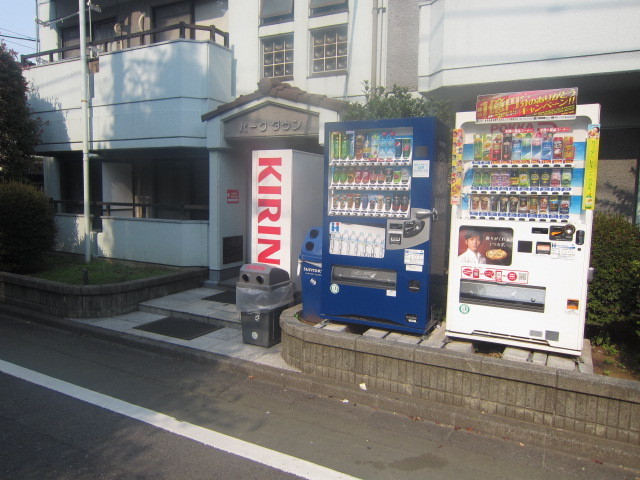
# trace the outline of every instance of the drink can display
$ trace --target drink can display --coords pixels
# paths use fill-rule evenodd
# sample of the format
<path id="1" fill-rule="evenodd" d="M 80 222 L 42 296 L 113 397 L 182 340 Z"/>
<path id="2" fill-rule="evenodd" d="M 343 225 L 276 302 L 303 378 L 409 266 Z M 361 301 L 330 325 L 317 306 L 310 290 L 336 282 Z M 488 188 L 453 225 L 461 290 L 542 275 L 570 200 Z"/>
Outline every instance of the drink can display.
<path id="1" fill-rule="evenodd" d="M 375 209 L 377 201 L 377 197 L 374 195 L 370 195 L 368 201 L 369 205 L 369 209 L 372 211 Z"/>
<path id="2" fill-rule="evenodd" d="M 361 199 L 362 207 L 363 209 L 367 209 L 369 205 L 369 195 L 367 194 L 361 194 Z"/>
<path id="3" fill-rule="evenodd" d="M 564 138 L 564 158 L 565 162 L 571 162 L 574 160 L 575 154 L 575 149 L 572 135 Z"/>
<path id="4" fill-rule="evenodd" d="M 553 140 L 553 159 L 556 160 L 560 160 L 563 158 L 564 150 L 564 144 L 563 137 L 554 137 Z"/>
<path id="5" fill-rule="evenodd" d="M 511 169 L 510 174 L 510 186 L 513 187 L 518 187 L 520 183 L 520 180 L 518 170 L 514 169 Z"/>
<path id="6" fill-rule="evenodd" d="M 376 204 L 377 210 L 381 211 L 384 209 L 385 201 L 384 195 L 378 195 L 376 199 Z"/>
<path id="7" fill-rule="evenodd" d="M 406 184 L 409 182 L 410 178 L 410 173 L 408 168 L 403 168 L 401 171 L 401 180 L 402 184 Z"/>
<path id="8" fill-rule="evenodd" d="M 363 168 L 361 174 L 361 182 L 364 184 L 368 184 L 370 181 L 371 173 L 370 175 L 370 170 L 367 168 Z"/>
<path id="9" fill-rule="evenodd" d="M 499 212 L 503 213 L 507 213 L 509 210 L 509 198 L 506 196 L 501 196 L 499 199 Z"/>
<path id="10" fill-rule="evenodd" d="M 518 209 L 518 213 L 523 214 L 528 214 L 529 210 L 529 201 L 528 197 L 524 196 L 520 196 L 522 197 L 519 197 Z"/>
<path id="11" fill-rule="evenodd" d="M 379 133 L 375 132 L 371 134 L 371 146 L 370 159 L 371 161 L 375 161 L 378 159 L 379 155 Z"/>
<path id="12" fill-rule="evenodd" d="M 339 196 L 337 192 L 333 192 L 332 197 L 332 207 L 333 209 L 337 209 L 339 206 L 340 200 Z"/>
<path id="13" fill-rule="evenodd" d="M 494 170 L 491 174 L 491 187 L 494 188 L 499 188 L 501 185 L 501 181 L 502 175 L 501 177 L 501 172 L 495 171 Z"/>
<path id="14" fill-rule="evenodd" d="M 367 132 L 364 137 L 363 155 L 363 159 L 365 160 L 369 160 L 371 155 L 371 135 Z"/>
<path id="15" fill-rule="evenodd" d="M 478 188 L 482 186 L 482 172 L 479 171 L 481 170 L 475 169 L 473 172 L 473 179 L 471 182 L 471 186 L 474 187 L 478 187 Z"/>
<path id="16" fill-rule="evenodd" d="M 555 213 L 557 214 L 559 210 L 559 197 L 557 196 L 550 196 L 549 199 L 549 212 L 553 214 Z"/>
<path id="17" fill-rule="evenodd" d="M 512 146 L 511 159 L 512 163 L 519 163 L 521 159 L 522 151 L 522 139 L 520 134 L 516 134 L 512 141 Z"/>
<path id="18" fill-rule="evenodd" d="M 511 158 L 512 138 L 512 134 L 505 134 L 503 138 L 502 149 L 502 163 L 510 163 Z"/>
<path id="19" fill-rule="evenodd" d="M 354 200 L 354 195 L 352 194 L 348 194 L 346 195 L 347 199 L 346 205 L 348 209 L 352 209 L 353 208 Z"/>
<path id="20" fill-rule="evenodd" d="M 571 197 L 569 196 L 562 196 L 560 200 L 559 213 L 561 214 L 568 215 L 570 211 L 571 201 Z"/>
<path id="21" fill-rule="evenodd" d="M 385 211 L 387 211 L 391 210 L 392 206 L 392 196 L 389 194 L 385 195 L 384 194 L 384 199 Z"/>
<path id="22" fill-rule="evenodd" d="M 402 158 L 405 159 L 409 159 L 411 155 L 411 140 L 410 138 L 406 138 L 402 140 Z"/>
<path id="23" fill-rule="evenodd" d="M 356 210 L 359 210 L 361 206 L 361 196 L 358 194 L 353 194 L 353 205 Z"/>
<path id="24" fill-rule="evenodd" d="M 501 183 L 501 187 L 506 189 L 509 188 L 510 182 L 510 173 L 508 170 L 504 169 L 502 171 L 500 185 Z"/>
<path id="25" fill-rule="evenodd" d="M 355 168 L 352 167 L 347 169 L 347 178 L 346 183 L 352 184 L 355 182 L 356 172 Z"/>
<path id="26" fill-rule="evenodd" d="M 352 159 L 355 158 L 355 132 L 347 132 L 346 136 L 347 136 L 348 157 Z"/>
<path id="27" fill-rule="evenodd" d="M 538 188 L 540 185 L 540 175 L 538 171 L 533 169 L 530 173 L 529 177 L 530 181 L 530 186 L 533 188 Z"/>
<path id="28" fill-rule="evenodd" d="M 332 182 L 333 184 L 337 184 L 340 182 L 340 178 L 341 170 L 339 167 L 333 167 L 332 172 Z"/>
<path id="29" fill-rule="evenodd" d="M 347 195 L 343 193 L 339 195 L 339 201 L 340 207 L 341 209 L 345 209 L 347 205 Z"/>
<path id="30" fill-rule="evenodd" d="M 383 168 L 379 168 L 378 170 L 377 168 L 377 183 L 379 184 L 383 184 L 385 181 L 385 172 Z"/>
<path id="31" fill-rule="evenodd" d="M 385 183 L 389 184 L 393 182 L 393 174 L 394 176 L 393 169 L 391 168 L 386 168 L 385 171 Z"/>
<path id="32" fill-rule="evenodd" d="M 488 212 L 490 207 L 490 197 L 486 195 L 482 195 L 480 199 L 480 205 L 479 210 L 482 212 Z"/>
<path id="33" fill-rule="evenodd" d="M 492 140 L 492 136 L 487 134 L 485 134 L 483 139 L 482 162 L 487 164 L 490 163 L 491 154 Z"/>
<path id="34" fill-rule="evenodd" d="M 340 153 L 340 158 L 343 160 L 347 159 L 349 153 L 349 149 L 348 142 L 347 134 L 343 134 L 342 136 L 341 134 Z"/>
<path id="35" fill-rule="evenodd" d="M 482 179 L 481 186 L 484 188 L 489 188 L 491 185 L 491 173 L 488 171 L 483 171 L 482 174 Z"/>
<path id="36" fill-rule="evenodd" d="M 474 161 L 479 162 L 482 160 L 483 144 L 482 138 L 480 134 L 475 134 L 473 137 L 474 142 L 473 145 Z"/>
<path id="37" fill-rule="evenodd" d="M 399 160 L 402 156 L 402 139 L 396 138 L 395 137 L 394 150 L 394 158 Z"/>
<path id="38" fill-rule="evenodd" d="M 498 212 L 499 204 L 499 197 L 496 195 L 492 195 L 489 199 L 489 211 L 492 213 L 496 213 Z"/>
<path id="39" fill-rule="evenodd" d="M 551 172 L 551 188 L 560 188 L 561 186 L 561 170 L 557 168 L 553 168 Z"/>
<path id="40" fill-rule="evenodd" d="M 355 143 L 355 158 L 360 161 L 363 157 L 364 142 L 364 138 L 363 134 L 356 134 Z"/>
<path id="41" fill-rule="evenodd" d="M 566 168 L 562 170 L 561 177 L 561 184 L 563 188 L 566 188 L 571 187 L 572 177 L 572 169 L 568 168 Z"/>
<path id="42" fill-rule="evenodd" d="M 393 183 L 395 184 L 399 184 L 401 181 L 402 175 L 402 171 L 400 170 L 394 170 L 393 173 Z"/>
<path id="43" fill-rule="evenodd" d="M 495 135 L 492 142 L 490 160 L 492 164 L 497 164 L 501 162 L 502 148 L 502 135 Z"/>
<path id="44" fill-rule="evenodd" d="M 522 187 L 529 187 L 530 183 L 528 170 L 524 169 L 520 169 L 519 174 L 519 186 Z"/>
<path id="45" fill-rule="evenodd" d="M 339 132 L 332 132 L 332 144 L 331 142 L 332 157 L 335 161 L 336 160 L 340 159 L 340 149 L 341 141 L 340 136 L 341 136 Z"/>
<path id="46" fill-rule="evenodd" d="M 404 212 L 408 211 L 409 203 L 409 195 L 407 194 L 403 194 L 401 198 L 400 210 Z"/>
<path id="47" fill-rule="evenodd" d="M 541 160 L 542 142 L 542 136 L 541 132 L 536 132 L 536 133 L 532 140 L 532 156 L 531 154 L 532 161 L 536 162 Z"/>
<path id="48" fill-rule="evenodd" d="M 531 196 L 528 201 L 529 207 L 529 214 L 537 214 L 538 212 L 538 197 L 536 196 Z"/>
<path id="49" fill-rule="evenodd" d="M 539 198 L 538 205 L 538 209 L 539 213 L 544 214 L 546 214 L 548 211 L 549 200 L 547 196 L 540 196 Z"/>
<path id="50" fill-rule="evenodd" d="M 529 162 L 532 157 L 532 137 L 531 133 L 525 133 L 522 139 L 521 146 L 521 160 L 524 162 Z"/>
<path id="51" fill-rule="evenodd" d="M 362 182 L 363 178 L 363 170 L 362 168 L 358 168 L 355 170 L 354 183 L 359 184 Z"/>
<path id="52" fill-rule="evenodd" d="M 551 170 L 549 169 L 544 169 L 541 171 L 540 178 L 540 187 L 543 188 L 549 188 L 551 184 Z"/>
<path id="53" fill-rule="evenodd" d="M 396 193 L 396 194 L 393 195 L 392 202 L 392 210 L 394 211 L 398 211 L 400 208 L 400 195 Z"/>
<path id="54" fill-rule="evenodd" d="M 541 159 L 544 163 L 548 163 L 552 160 L 553 152 L 553 138 L 552 134 L 546 133 L 543 137 L 541 149 Z"/>
<path id="55" fill-rule="evenodd" d="M 510 214 L 511 213 L 514 214 L 518 212 L 519 201 L 519 197 L 517 196 L 510 196 L 509 199 L 509 206 L 508 210 Z"/>
<path id="56" fill-rule="evenodd" d="M 394 131 L 390 131 L 388 136 L 387 138 L 387 142 L 386 159 L 389 160 L 393 160 L 395 152 L 395 133 Z"/>
<path id="57" fill-rule="evenodd" d="M 471 195 L 471 211 L 477 212 L 479 209 L 480 200 L 480 196 L 478 195 Z"/>

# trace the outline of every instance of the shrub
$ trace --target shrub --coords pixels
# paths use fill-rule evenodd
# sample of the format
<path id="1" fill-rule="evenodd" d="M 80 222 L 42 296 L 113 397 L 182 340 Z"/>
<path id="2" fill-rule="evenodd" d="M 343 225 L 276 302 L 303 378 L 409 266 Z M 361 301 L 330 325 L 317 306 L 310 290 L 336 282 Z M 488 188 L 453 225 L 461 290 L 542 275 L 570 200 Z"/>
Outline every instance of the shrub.
<path id="1" fill-rule="evenodd" d="M 34 187 L 16 182 L 0 184 L 0 270 L 22 273 L 32 272 L 40 266 L 44 253 L 53 248 L 56 234 L 56 229 L 53 212 L 49 200 L 46 195 Z"/>
<path id="2" fill-rule="evenodd" d="M 591 258 L 591 264 L 595 269 L 594 279 L 589 288 L 587 314 L 587 323 L 597 330 L 595 339 L 597 343 L 607 343 L 612 340 L 632 345 L 640 340 L 640 229 L 627 221 L 622 215 L 596 212 L 594 219 Z"/>

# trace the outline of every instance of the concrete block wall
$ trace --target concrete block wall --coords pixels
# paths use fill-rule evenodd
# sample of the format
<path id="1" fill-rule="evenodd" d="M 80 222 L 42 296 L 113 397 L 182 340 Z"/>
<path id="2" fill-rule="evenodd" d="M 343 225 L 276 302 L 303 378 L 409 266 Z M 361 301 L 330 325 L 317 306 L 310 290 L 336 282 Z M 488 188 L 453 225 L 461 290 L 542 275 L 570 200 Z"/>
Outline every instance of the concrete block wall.
<path id="1" fill-rule="evenodd" d="M 193 268 L 172 274 L 116 284 L 79 286 L 53 282 L 32 277 L 0 272 L 0 302 L 19 307 L 63 318 L 95 318 L 115 316 L 135 311 L 139 303 L 151 299 L 190 289 L 199 287 L 209 274 L 207 268 Z"/>
<path id="2" fill-rule="evenodd" d="M 365 384 L 368 390 L 400 395 L 411 398 L 415 401 L 425 400 L 552 429 L 558 429 L 623 443 L 631 447 L 640 447 L 640 382 L 617 379 L 587 373 L 568 371 L 535 364 L 513 362 L 502 359 L 386 340 L 344 332 L 328 331 L 299 321 L 296 316 L 300 309 L 299 305 L 284 312 L 280 320 L 282 328 L 282 356 L 287 363 L 305 373 L 350 384 Z"/>

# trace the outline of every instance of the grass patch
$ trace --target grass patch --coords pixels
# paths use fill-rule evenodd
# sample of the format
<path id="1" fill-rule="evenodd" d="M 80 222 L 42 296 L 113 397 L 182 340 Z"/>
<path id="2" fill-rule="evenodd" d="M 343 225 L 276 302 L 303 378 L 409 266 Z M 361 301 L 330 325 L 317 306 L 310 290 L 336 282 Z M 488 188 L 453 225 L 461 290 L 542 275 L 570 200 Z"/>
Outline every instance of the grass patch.
<path id="1" fill-rule="evenodd" d="M 88 264 L 84 262 L 84 257 L 80 255 L 63 254 L 56 252 L 51 252 L 46 256 L 44 264 L 40 271 L 31 275 L 37 278 L 73 285 L 83 285 L 84 271 L 87 270 L 88 285 L 101 285 L 119 283 L 175 273 L 177 268 L 167 266 L 100 258 L 94 259 Z"/>

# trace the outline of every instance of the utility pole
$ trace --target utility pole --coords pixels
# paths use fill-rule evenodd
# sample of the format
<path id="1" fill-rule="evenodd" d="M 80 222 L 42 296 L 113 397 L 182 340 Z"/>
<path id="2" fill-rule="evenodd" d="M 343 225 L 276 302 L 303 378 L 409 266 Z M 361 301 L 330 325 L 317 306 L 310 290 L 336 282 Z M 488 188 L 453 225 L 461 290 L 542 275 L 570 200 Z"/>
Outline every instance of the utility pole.
<path id="1" fill-rule="evenodd" d="M 81 98 L 82 120 L 82 143 L 83 165 L 84 212 L 85 234 L 85 263 L 91 263 L 91 231 L 89 179 L 89 135 L 88 80 L 87 48 L 86 33 L 86 8 L 83 0 L 78 0 L 79 6 L 80 57 L 81 63 Z"/>

